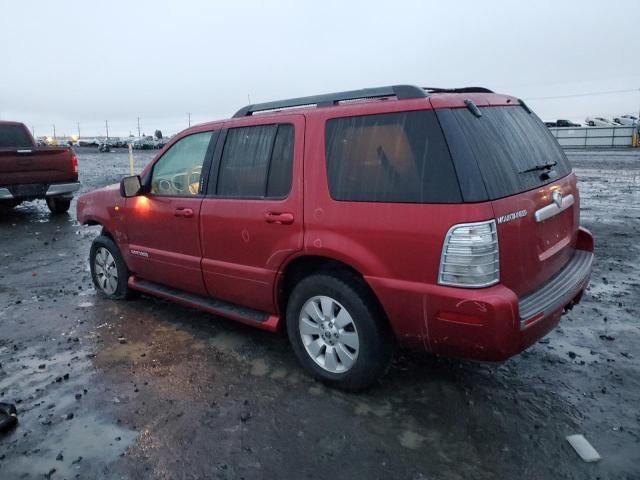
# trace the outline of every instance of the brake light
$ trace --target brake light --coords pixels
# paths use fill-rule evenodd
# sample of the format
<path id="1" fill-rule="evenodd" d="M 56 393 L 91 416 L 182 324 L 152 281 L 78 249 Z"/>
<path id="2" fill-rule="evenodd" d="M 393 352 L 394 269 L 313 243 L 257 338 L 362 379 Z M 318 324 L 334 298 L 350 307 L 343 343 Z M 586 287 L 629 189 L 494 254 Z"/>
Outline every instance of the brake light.
<path id="1" fill-rule="evenodd" d="M 486 287 L 499 282 L 499 247 L 495 220 L 488 221 L 455 225 L 449 229 L 444 242 L 441 258 L 438 284 L 472 288 Z"/>
<path id="2" fill-rule="evenodd" d="M 77 176 L 78 174 L 78 161 L 77 157 L 75 153 L 72 153 L 71 160 L 73 173 Z"/>

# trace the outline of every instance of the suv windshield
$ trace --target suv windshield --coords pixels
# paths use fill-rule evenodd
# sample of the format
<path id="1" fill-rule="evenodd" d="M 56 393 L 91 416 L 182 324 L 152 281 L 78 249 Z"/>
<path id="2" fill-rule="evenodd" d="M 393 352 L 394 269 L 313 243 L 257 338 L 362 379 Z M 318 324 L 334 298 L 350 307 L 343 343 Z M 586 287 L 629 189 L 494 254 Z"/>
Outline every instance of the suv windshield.
<path id="1" fill-rule="evenodd" d="M 522 105 L 506 106 L 480 107 L 481 116 L 477 117 L 468 108 L 445 109 L 437 110 L 458 174 L 465 201 L 479 201 L 504 197 L 517 194 L 557 180 L 571 172 L 571 168 L 562 149 L 549 131 L 536 115 L 527 111 Z M 477 173 L 483 180 L 485 191 L 477 183 Z"/>

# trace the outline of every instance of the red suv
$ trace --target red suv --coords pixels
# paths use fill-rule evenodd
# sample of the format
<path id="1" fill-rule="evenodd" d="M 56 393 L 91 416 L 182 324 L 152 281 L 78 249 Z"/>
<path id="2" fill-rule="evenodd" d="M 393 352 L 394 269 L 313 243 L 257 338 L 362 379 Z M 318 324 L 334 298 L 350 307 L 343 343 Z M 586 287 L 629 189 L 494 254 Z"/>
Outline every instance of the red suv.
<path id="1" fill-rule="evenodd" d="M 135 291 L 169 299 L 271 331 L 286 328 L 297 358 L 313 376 L 351 392 L 368 387 L 386 370 L 395 343 L 435 353 L 489 361 L 505 360 L 529 346 L 556 326 L 562 313 L 578 302 L 589 280 L 593 256 L 593 238 L 579 223 L 579 197 L 575 176 L 561 148 L 538 117 L 520 100 L 482 88 L 441 89 L 397 85 L 244 106 L 232 119 L 199 125 L 179 133 L 142 172 L 115 185 L 80 196 L 77 209 L 79 222 L 104 227 L 90 249 L 91 273 L 98 290 L 109 298 L 125 298 Z"/>

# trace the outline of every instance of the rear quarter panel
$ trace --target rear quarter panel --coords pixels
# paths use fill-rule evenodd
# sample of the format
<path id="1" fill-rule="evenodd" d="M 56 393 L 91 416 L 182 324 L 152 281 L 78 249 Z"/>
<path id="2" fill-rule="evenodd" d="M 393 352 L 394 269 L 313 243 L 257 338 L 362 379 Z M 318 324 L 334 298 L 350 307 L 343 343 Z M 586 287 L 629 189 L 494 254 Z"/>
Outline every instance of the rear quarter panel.
<path id="1" fill-rule="evenodd" d="M 344 262 L 360 272 L 379 298 L 395 333 L 399 338 L 410 337 L 426 346 L 425 298 L 421 290 L 424 284 L 436 284 L 442 247 L 446 233 L 453 224 L 465 221 L 479 221 L 493 218 L 493 210 L 490 203 L 476 204 L 425 204 L 336 201 L 331 198 L 328 187 L 325 154 L 325 139 L 324 126 L 327 119 L 340 116 L 371 114 L 371 108 L 355 107 L 341 108 L 338 116 L 329 109 L 316 111 L 307 118 L 307 136 L 305 144 L 305 223 L 304 254 L 328 257 Z M 410 102 L 421 108 L 425 108 L 425 103 Z M 416 339 L 417 332 L 425 338 Z"/>

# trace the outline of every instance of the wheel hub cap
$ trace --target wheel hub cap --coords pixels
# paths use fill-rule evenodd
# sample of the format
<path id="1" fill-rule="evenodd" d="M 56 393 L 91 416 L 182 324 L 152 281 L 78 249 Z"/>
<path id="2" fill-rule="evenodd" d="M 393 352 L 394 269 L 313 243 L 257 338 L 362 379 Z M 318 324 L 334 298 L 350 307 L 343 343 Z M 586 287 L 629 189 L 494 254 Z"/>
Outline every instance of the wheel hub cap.
<path id="1" fill-rule="evenodd" d="M 118 278 L 117 267 L 113 256 L 110 251 L 103 247 L 101 247 L 97 250 L 94 262 L 94 270 L 98 286 L 105 294 L 112 295 L 117 290 L 118 282 Z"/>
<path id="2" fill-rule="evenodd" d="M 299 317 L 299 329 L 302 342 L 309 356 L 323 369 L 332 373 L 342 373 L 348 371 L 355 363 L 359 349 L 359 336 L 352 317 L 343 305 L 333 298 L 326 296 L 316 296 L 311 298 L 304 304 Z"/>

